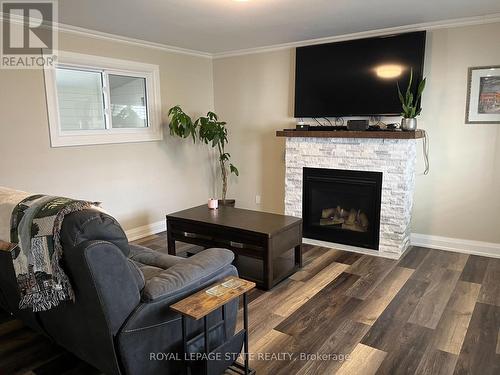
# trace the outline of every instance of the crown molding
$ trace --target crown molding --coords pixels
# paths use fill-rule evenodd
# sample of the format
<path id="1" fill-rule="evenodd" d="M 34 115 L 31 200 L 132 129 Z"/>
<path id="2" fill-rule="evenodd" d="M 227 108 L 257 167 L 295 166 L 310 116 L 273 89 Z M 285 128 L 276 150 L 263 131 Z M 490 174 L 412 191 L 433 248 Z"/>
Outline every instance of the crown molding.
<path id="1" fill-rule="evenodd" d="M 222 52 L 212 54 L 213 59 L 218 59 L 245 55 L 277 51 L 287 49 L 311 45 L 351 40 L 397 33 L 438 29 L 486 24 L 500 22 L 500 13 L 488 15 L 445 20 L 415 24 L 372 30 L 335 36 L 312 39 L 295 42 L 286 43 L 267 46 Z"/>
<path id="2" fill-rule="evenodd" d="M 123 43 L 125 44 L 142 47 L 155 49 L 168 52 L 212 59 L 213 55 L 212 53 L 194 50 L 158 43 L 112 34 L 70 25 L 54 22 L 52 25 L 57 32 L 93 38 L 96 39 Z M 9 17 L 4 13 L 0 11 L 0 20 L 7 22 L 23 23 L 22 17 L 14 17 L 9 20 Z"/>
<path id="3" fill-rule="evenodd" d="M 393 27 L 340 35 L 272 45 L 214 53 L 189 49 L 127 37 L 60 23 L 54 23 L 55 29 L 59 32 L 122 43 L 136 46 L 155 49 L 167 52 L 194 56 L 212 59 L 216 59 L 276 51 L 310 45 L 373 37 L 389 34 L 416 31 L 429 30 L 486 24 L 500 22 L 500 13 L 493 14 L 437 21 Z M 0 12 L 0 20 L 9 22 L 9 20 L 3 12 Z M 14 19 L 13 22 L 21 22 L 21 19 Z"/>

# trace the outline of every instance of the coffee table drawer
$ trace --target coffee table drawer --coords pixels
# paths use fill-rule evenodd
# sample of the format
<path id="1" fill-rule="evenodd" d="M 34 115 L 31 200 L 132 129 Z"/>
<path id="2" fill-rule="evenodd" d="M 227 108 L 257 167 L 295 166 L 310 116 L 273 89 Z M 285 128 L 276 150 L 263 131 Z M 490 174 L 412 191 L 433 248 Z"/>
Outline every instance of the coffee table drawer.
<path id="1" fill-rule="evenodd" d="M 240 249 L 244 249 L 256 251 L 263 251 L 266 245 L 268 239 L 265 235 L 252 233 L 221 227 L 212 227 L 207 225 L 203 225 L 199 223 L 191 223 L 183 221 L 172 220 L 168 220 L 169 231 L 171 231 L 178 239 L 184 237 L 182 238 L 198 241 L 206 241 L 214 243 L 215 242 L 222 247 L 226 247 L 237 250 Z"/>

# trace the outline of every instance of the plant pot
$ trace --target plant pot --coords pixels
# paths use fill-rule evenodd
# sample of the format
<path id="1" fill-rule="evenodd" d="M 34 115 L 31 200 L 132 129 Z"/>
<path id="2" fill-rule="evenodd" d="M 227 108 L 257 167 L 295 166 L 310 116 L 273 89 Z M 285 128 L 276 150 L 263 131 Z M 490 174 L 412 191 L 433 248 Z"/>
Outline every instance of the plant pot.
<path id="1" fill-rule="evenodd" d="M 218 205 L 220 206 L 235 207 L 235 199 L 224 199 L 226 200 L 219 199 L 218 201 Z"/>
<path id="2" fill-rule="evenodd" d="M 417 128 L 417 119 L 415 118 L 402 118 L 400 128 L 404 131 L 415 131 Z"/>

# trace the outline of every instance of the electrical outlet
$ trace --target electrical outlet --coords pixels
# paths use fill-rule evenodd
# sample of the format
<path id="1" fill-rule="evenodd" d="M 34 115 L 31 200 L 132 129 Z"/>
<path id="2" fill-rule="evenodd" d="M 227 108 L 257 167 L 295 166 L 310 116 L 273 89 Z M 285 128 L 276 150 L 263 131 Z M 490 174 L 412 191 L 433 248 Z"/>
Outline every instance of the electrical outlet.
<path id="1" fill-rule="evenodd" d="M 260 195 L 256 195 L 255 198 L 255 202 L 256 204 L 260 204 L 261 202 L 261 197 Z"/>

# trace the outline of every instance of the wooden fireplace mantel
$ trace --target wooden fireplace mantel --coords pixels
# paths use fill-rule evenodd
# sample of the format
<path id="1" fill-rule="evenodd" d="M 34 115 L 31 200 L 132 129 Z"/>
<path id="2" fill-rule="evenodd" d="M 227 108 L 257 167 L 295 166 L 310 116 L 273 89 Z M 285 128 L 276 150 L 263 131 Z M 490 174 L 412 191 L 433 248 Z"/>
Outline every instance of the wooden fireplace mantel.
<path id="1" fill-rule="evenodd" d="M 364 138 L 387 139 L 418 139 L 424 137 L 424 131 L 419 129 L 415 131 L 350 131 L 346 130 L 330 131 L 313 131 L 289 129 L 285 129 L 276 131 L 276 137 L 304 137 L 327 138 Z"/>

